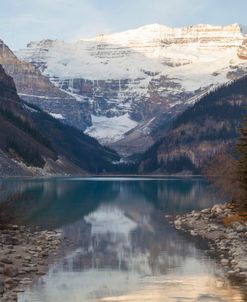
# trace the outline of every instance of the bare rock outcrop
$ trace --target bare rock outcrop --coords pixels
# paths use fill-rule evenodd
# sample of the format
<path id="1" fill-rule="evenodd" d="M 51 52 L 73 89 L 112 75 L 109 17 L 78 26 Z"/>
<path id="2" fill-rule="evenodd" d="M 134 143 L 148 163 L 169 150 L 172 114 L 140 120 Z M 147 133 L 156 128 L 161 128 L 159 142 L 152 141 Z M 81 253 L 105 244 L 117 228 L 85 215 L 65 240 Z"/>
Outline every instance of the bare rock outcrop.
<path id="1" fill-rule="evenodd" d="M 238 52 L 238 57 L 243 60 L 247 60 L 247 37 L 243 42 L 241 46 L 239 47 Z"/>

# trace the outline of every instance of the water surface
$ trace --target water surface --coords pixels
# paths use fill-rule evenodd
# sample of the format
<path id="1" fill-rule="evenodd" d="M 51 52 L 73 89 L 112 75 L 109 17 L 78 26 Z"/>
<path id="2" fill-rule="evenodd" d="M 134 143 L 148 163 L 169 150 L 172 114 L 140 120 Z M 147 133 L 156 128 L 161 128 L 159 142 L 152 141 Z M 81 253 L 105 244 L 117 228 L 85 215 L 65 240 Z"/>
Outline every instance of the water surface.
<path id="1" fill-rule="evenodd" d="M 185 302 L 196 301 L 204 302 L 245 301 L 239 288 L 228 283 L 216 260 L 207 255 L 207 243 L 201 240 L 193 239 L 173 229 L 163 216 L 167 214 L 181 213 L 210 206 L 216 201 L 203 179 L 181 178 L 154 179 L 118 178 L 65 178 L 59 179 L 18 179 L 4 180 L 0 181 L 1 195 L 0 202 L 7 205 L 4 211 L 15 223 L 26 224 L 34 227 L 38 225 L 42 228 L 61 229 L 73 245 L 65 245 L 61 247 L 56 261 L 51 266 L 47 275 L 24 293 L 19 295 L 18 302 L 114 302 L 118 301 L 145 302 Z"/>

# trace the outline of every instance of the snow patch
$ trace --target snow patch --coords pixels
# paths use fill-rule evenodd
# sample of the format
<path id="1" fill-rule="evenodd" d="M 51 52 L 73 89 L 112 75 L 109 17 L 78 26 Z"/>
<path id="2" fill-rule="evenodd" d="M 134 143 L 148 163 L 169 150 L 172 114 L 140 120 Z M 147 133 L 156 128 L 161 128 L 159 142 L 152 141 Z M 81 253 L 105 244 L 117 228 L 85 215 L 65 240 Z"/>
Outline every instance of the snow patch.
<path id="1" fill-rule="evenodd" d="M 110 117 L 110 118 L 103 116 L 98 116 L 92 115 L 92 126 L 88 128 L 85 132 L 87 134 L 97 139 L 102 143 L 107 144 L 107 143 L 117 141 L 123 138 L 125 133 L 134 128 L 139 124 L 135 121 L 133 121 L 130 117 L 128 113 L 125 114 L 121 116 Z"/>
<path id="2" fill-rule="evenodd" d="M 131 231 L 137 227 L 137 224 L 133 221 L 124 215 L 124 213 L 120 210 L 121 209 L 104 206 L 105 207 L 102 206 L 94 212 L 85 217 L 86 222 L 90 223 L 92 226 L 92 234 L 105 234 L 110 233 L 119 234 L 123 234 L 127 236 Z"/>
<path id="3" fill-rule="evenodd" d="M 63 115 L 58 113 L 49 113 L 50 115 L 57 119 L 64 119 Z"/>
<path id="4" fill-rule="evenodd" d="M 233 24 L 225 27 L 221 26 L 198 25 L 180 28 L 171 28 L 162 25 L 154 24 L 123 32 L 107 35 L 100 35 L 91 39 L 83 39 L 75 42 L 69 43 L 57 40 L 46 40 L 29 43 L 28 48 L 16 52 L 18 57 L 29 62 L 35 62 L 41 64 L 45 63 L 45 67 L 44 74 L 49 77 L 58 77 L 60 80 L 82 78 L 90 80 L 133 79 L 150 77 L 144 71 L 149 71 L 153 73 L 158 73 L 166 71 L 170 69 L 164 62 L 169 62 L 176 65 L 182 62 L 192 63 L 199 62 L 212 62 L 229 48 L 232 54 L 236 53 L 236 49 L 242 43 L 244 36 L 238 24 Z M 187 40 L 187 43 L 182 42 Z"/>
<path id="5" fill-rule="evenodd" d="M 39 111 L 31 107 L 26 104 L 24 104 L 24 108 L 30 112 L 34 112 L 36 113 Z"/>

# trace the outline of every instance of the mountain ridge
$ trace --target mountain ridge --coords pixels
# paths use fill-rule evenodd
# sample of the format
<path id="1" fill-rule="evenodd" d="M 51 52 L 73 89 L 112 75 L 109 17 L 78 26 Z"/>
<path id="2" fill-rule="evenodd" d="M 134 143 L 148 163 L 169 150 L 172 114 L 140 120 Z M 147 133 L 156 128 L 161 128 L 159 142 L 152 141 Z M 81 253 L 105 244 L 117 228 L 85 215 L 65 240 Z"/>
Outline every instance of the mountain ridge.
<path id="1" fill-rule="evenodd" d="M 171 32 L 175 34 L 177 32 L 189 32 L 192 30 L 198 31 L 198 33 L 202 32 L 206 29 L 211 29 L 215 31 L 218 30 L 223 30 L 227 31 L 230 30 L 237 33 L 241 33 L 245 35 L 246 35 L 246 26 L 243 25 L 239 23 L 234 23 L 227 25 L 216 25 L 200 23 L 192 25 L 178 27 L 174 27 L 161 24 L 157 23 L 152 23 L 154 24 L 148 24 L 134 28 L 126 30 L 120 32 L 104 33 L 97 34 L 96 36 L 89 38 L 81 38 L 73 41 L 73 42 L 86 41 L 91 41 L 95 39 L 96 38 L 101 39 L 105 37 L 110 37 L 116 35 L 123 35 L 135 32 L 149 32 L 147 31 L 156 32 L 161 32 L 165 33 L 166 32 L 171 33 Z"/>
<path id="2" fill-rule="evenodd" d="M 86 126 L 86 133 L 96 138 L 102 143 L 115 149 L 124 156 L 146 150 L 157 139 L 152 134 L 169 123 L 196 100 L 198 96 L 206 92 L 213 87 L 223 84 L 230 80 L 241 77 L 247 70 L 247 39 L 240 25 L 217 26 L 200 24 L 198 25 L 174 29 L 159 25 L 144 26 L 137 29 L 108 35 L 100 35 L 94 38 L 86 39 L 68 43 L 56 40 L 47 40 L 29 43 L 28 48 L 15 52 L 19 58 L 36 66 L 42 74 L 49 78 L 51 82 L 61 90 L 67 92 L 76 97 L 79 102 L 86 105 L 93 124 Z M 147 137 L 144 144 L 140 143 L 143 136 Z M 67 112 L 63 111 L 62 115 L 66 116 Z"/>
<path id="3" fill-rule="evenodd" d="M 226 85 L 219 87 L 205 95 L 197 102 L 192 107 L 187 109 L 174 120 L 170 128 L 166 134 L 144 154 L 139 166 L 139 173 L 201 173 L 201 169 L 206 165 L 208 161 L 218 154 L 225 153 L 234 153 L 234 148 L 243 117 L 246 113 L 247 95 L 247 75 Z"/>

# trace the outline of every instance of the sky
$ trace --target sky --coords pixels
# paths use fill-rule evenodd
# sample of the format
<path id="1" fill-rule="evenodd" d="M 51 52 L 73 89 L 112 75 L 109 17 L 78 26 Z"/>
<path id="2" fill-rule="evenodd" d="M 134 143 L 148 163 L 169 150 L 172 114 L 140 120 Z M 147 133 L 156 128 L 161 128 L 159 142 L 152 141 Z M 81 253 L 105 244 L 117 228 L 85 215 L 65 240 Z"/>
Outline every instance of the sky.
<path id="1" fill-rule="evenodd" d="M 66 41 L 73 41 L 82 38 L 92 37 L 100 33 L 106 33 L 117 32 L 135 28 L 149 24 L 157 23 L 173 27 L 177 27 L 202 23 L 206 24 L 223 25 L 234 23 L 239 23 L 247 26 L 246 10 L 247 12 L 247 0 L 136 0 L 0 0 L 0 38 L 14 50 L 24 48 L 28 42 L 44 39 L 58 39 Z"/>

